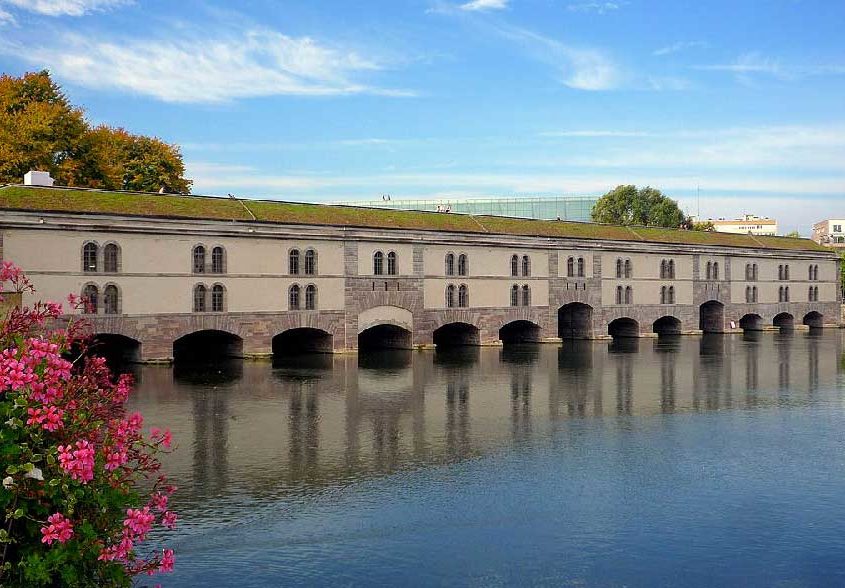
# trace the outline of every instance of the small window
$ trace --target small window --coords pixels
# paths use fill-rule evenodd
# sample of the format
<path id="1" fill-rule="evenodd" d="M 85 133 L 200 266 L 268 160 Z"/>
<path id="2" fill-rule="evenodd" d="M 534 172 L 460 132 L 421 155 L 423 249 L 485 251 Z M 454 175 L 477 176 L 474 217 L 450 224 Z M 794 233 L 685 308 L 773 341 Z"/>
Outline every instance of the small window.
<path id="1" fill-rule="evenodd" d="M 448 253 L 445 258 L 445 276 L 453 276 L 455 273 L 455 257 L 453 253 Z"/>
<path id="2" fill-rule="evenodd" d="M 467 285 L 461 284 L 458 289 L 458 307 L 465 308 L 469 306 L 468 289 Z"/>
<path id="3" fill-rule="evenodd" d="M 711 281 L 712 277 L 712 262 L 708 261 L 706 265 L 706 279 Z"/>
<path id="4" fill-rule="evenodd" d="M 668 304 L 675 304 L 675 290 L 674 286 L 670 286 L 668 290 Z"/>
<path id="5" fill-rule="evenodd" d="M 758 300 L 758 290 L 756 286 L 752 286 L 752 302 L 757 302 Z"/>
<path id="6" fill-rule="evenodd" d="M 784 266 L 784 280 L 789 282 L 790 278 L 790 267 L 788 264 Z"/>
<path id="7" fill-rule="evenodd" d="M 511 289 L 511 296 L 510 300 L 511 306 L 515 307 L 519 305 L 519 285 L 514 284 Z"/>
<path id="8" fill-rule="evenodd" d="M 814 301 L 819 301 L 819 288 L 820 287 L 816 286 L 814 288 Z"/>
<path id="9" fill-rule="evenodd" d="M 577 261 L 577 273 L 578 277 L 582 278 L 585 277 L 585 261 L 583 257 L 579 257 Z"/>
<path id="10" fill-rule="evenodd" d="M 661 289 L 660 302 L 662 304 L 666 304 L 667 302 L 667 287 L 662 285 Z"/>
<path id="11" fill-rule="evenodd" d="M 376 251 L 373 256 L 373 275 L 383 275 L 384 271 L 384 254 L 380 251 Z"/>
<path id="12" fill-rule="evenodd" d="M 630 286 L 626 286 L 625 291 L 625 304 L 628 305 L 633 304 L 633 294 L 632 287 Z"/>
<path id="13" fill-rule="evenodd" d="M 398 271 L 397 270 L 397 257 L 396 253 L 391 251 L 387 256 L 387 275 L 397 275 Z"/>
<path id="14" fill-rule="evenodd" d="M 312 284 L 307 286 L 305 290 L 305 310 L 316 310 L 317 306 L 317 290 L 316 286 Z"/>
<path id="15" fill-rule="evenodd" d="M 624 290 L 622 286 L 617 286 L 616 291 L 616 304 L 620 305 L 623 304 L 624 300 Z"/>
<path id="16" fill-rule="evenodd" d="M 746 281 L 752 281 L 752 273 L 751 264 L 746 264 L 745 273 L 745 277 Z"/>
<path id="17" fill-rule="evenodd" d="M 198 274 L 205 273 L 206 254 L 204 246 L 200 245 L 196 245 L 193 250 L 192 261 L 192 272 Z"/>
<path id="18" fill-rule="evenodd" d="M 103 297 L 104 314 L 111 315 L 119 314 L 119 293 L 118 288 L 114 285 L 108 285 L 104 288 Z"/>
<path id="19" fill-rule="evenodd" d="M 813 300 L 814 302 L 814 287 L 812 286 L 811 285 L 808 289 L 808 301 L 812 302 Z"/>
<path id="20" fill-rule="evenodd" d="M 616 262 L 616 277 L 618 278 L 622 278 L 624 274 L 623 273 L 623 260 L 621 259 L 617 259 Z"/>
<path id="21" fill-rule="evenodd" d="M 746 303 L 748 303 L 752 302 L 751 287 L 747 285 L 745 293 L 745 297 Z"/>
<path id="22" fill-rule="evenodd" d="M 816 265 L 814 267 L 814 280 L 817 281 L 819 280 L 819 267 L 820 266 Z"/>
<path id="23" fill-rule="evenodd" d="M 789 286 L 786 286 L 784 289 L 784 302 L 788 302 L 790 301 L 790 297 Z"/>
<path id="24" fill-rule="evenodd" d="M 97 286 L 92 284 L 90 284 L 85 286 L 82 293 L 83 303 L 84 301 L 83 312 L 86 314 L 98 314 L 98 302 L 99 294 Z"/>
<path id="25" fill-rule="evenodd" d="M 522 257 L 522 276 L 527 277 L 531 275 L 531 269 L 530 258 L 527 254 Z"/>
<path id="26" fill-rule="evenodd" d="M 97 272 L 97 258 L 98 248 L 97 244 L 89 242 L 84 245 L 83 250 L 83 268 L 84 272 Z"/>
<path id="27" fill-rule="evenodd" d="M 120 263 L 119 247 L 114 243 L 105 244 L 104 250 L 103 263 L 104 272 L 109 273 L 116 273 L 119 271 Z"/>
<path id="28" fill-rule="evenodd" d="M 306 249 L 304 256 L 304 273 L 307 275 L 316 275 L 318 271 L 317 268 L 317 254 L 316 250 L 312 249 Z"/>
<path id="29" fill-rule="evenodd" d="M 668 263 L 668 278 L 671 279 L 675 279 L 675 265 L 674 260 L 669 260 Z"/>
<path id="30" fill-rule="evenodd" d="M 455 285 L 449 284 L 446 288 L 446 307 L 451 308 L 455 306 Z"/>
<path id="31" fill-rule="evenodd" d="M 666 279 L 668 275 L 667 264 L 666 260 L 662 260 L 660 266 L 660 278 L 662 279 Z"/>
<path id="32" fill-rule="evenodd" d="M 779 265 L 778 268 L 778 278 L 779 280 L 783 280 L 784 278 L 784 274 L 783 265 Z"/>
<path id="33" fill-rule="evenodd" d="M 575 262 L 573 257 L 569 257 L 567 260 L 567 277 L 574 277 L 575 275 Z"/>
<path id="34" fill-rule="evenodd" d="M 468 257 L 465 253 L 458 256 L 458 276 L 468 276 Z"/>
<path id="35" fill-rule="evenodd" d="M 212 287 L 212 295 L 211 299 L 212 305 L 211 312 L 223 312 L 225 308 L 225 291 L 223 285 L 217 284 Z"/>
<path id="36" fill-rule="evenodd" d="M 289 310 L 300 310 L 300 286 L 296 284 L 289 287 Z"/>
<path id="37" fill-rule="evenodd" d="M 193 299 L 193 312 L 206 312 L 206 297 L 207 291 L 205 286 L 201 284 L 194 286 Z"/>
<path id="38" fill-rule="evenodd" d="M 808 266 L 808 280 L 813 281 L 814 279 L 814 267 L 815 266 L 812 265 Z"/>
<path id="39" fill-rule="evenodd" d="M 211 260 L 211 272 L 215 274 L 221 274 L 225 273 L 225 253 L 223 247 L 217 246 L 212 249 Z"/>
<path id="40" fill-rule="evenodd" d="M 300 253 L 298 249 L 292 249 L 289 253 L 289 275 L 299 275 L 300 271 Z"/>
<path id="41" fill-rule="evenodd" d="M 719 280 L 719 266 L 718 262 L 714 262 L 713 265 L 713 280 Z"/>
<path id="42" fill-rule="evenodd" d="M 511 259 L 511 276 L 516 277 L 519 275 L 519 260 L 518 256 L 514 254 Z"/>
<path id="43" fill-rule="evenodd" d="M 624 263 L 624 277 L 627 278 L 631 278 L 632 276 L 632 264 L 630 259 L 626 259 Z"/>
<path id="44" fill-rule="evenodd" d="M 758 278 L 758 267 L 756 263 L 752 264 L 752 280 L 757 282 Z"/>
<path id="45" fill-rule="evenodd" d="M 522 305 L 527 307 L 531 305 L 530 287 L 527 284 L 522 286 Z"/>

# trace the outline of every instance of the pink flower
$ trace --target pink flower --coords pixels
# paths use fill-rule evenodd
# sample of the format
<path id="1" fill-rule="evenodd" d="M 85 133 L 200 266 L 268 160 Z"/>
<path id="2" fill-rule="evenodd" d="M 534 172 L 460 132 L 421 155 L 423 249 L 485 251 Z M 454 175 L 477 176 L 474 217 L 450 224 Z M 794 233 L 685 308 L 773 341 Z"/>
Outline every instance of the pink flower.
<path id="1" fill-rule="evenodd" d="M 93 445 L 86 440 L 80 440 L 75 443 L 76 449 L 71 446 L 58 445 L 58 456 L 61 467 L 70 474 L 72 478 L 81 482 L 84 484 L 93 479 L 94 475 L 94 467 L 95 451 Z"/>
<path id="2" fill-rule="evenodd" d="M 162 430 L 154 426 L 151 430 L 151 436 L 153 441 L 161 444 L 167 449 L 171 448 L 172 440 L 172 435 L 169 429 Z"/>
<path id="3" fill-rule="evenodd" d="M 176 513 L 172 511 L 168 511 L 163 514 L 162 520 L 162 524 L 169 529 L 173 529 L 176 523 L 178 517 Z"/>
<path id="4" fill-rule="evenodd" d="M 128 509 L 126 518 L 123 523 L 124 527 L 130 530 L 138 539 L 143 540 L 152 527 L 155 517 L 150 511 L 150 507 L 146 506 L 141 509 Z"/>
<path id="5" fill-rule="evenodd" d="M 64 416 L 64 410 L 53 406 L 49 406 L 45 408 L 28 408 L 27 410 L 29 417 L 27 420 L 27 425 L 41 425 L 46 431 L 55 431 L 62 427 L 63 423 L 62 420 Z"/>
<path id="6" fill-rule="evenodd" d="M 159 566 L 159 571 L 163 573 L 168 573 L 173 571 L 174 564 L 175 560 L 174 553 L 172 549 L 164 549 L 163 551 L 161 560 Z"/>
<path id="7" fill-rule="evenodd" d="M 41 542 L 50 545 L 55 541 L 60 543 L 64 543 L 70 539 L 73 535 L 73 527 L 71 522 L 60 513 L 56 513 L 48 517 L 48 521 L 50 524 L 41 528 L 42 538 Z"/>

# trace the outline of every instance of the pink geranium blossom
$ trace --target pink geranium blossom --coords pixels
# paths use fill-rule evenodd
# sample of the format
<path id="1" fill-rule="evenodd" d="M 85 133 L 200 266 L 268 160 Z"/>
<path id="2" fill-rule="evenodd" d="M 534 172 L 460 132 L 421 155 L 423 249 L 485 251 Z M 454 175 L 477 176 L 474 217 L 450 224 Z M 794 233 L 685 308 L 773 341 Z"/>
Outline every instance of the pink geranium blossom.
<path id="1" fill-rule="evenodd" d="M 73 526 L 70 520 L 66 518 L 60 513 L 56 513 L 48 517 L 48 525 L 41 528 L 42 537 L 41 542 L 50 545 L 56 540 L 60 543 L 64 543 L 70 539 L 73 535 Z"/>

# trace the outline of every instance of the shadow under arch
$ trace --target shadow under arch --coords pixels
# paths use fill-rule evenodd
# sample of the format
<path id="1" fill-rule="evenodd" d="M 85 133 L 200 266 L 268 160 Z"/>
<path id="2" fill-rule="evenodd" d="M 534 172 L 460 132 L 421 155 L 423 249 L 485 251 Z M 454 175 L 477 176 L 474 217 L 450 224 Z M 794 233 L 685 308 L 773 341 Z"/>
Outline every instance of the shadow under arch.
<path id="1" fill-rule="evenodd" d="M 287 329 L 272 338 L 272 352 L 274 360 L 286 356 L 294 356 L 306 354 L 331 354 L 333 349 L 333 338 L 331 334 L 321 329 L 306 327 Z"/>
<path id="2" fill-rule="evenodd" d="M 476 326 L 462 322 L 452 322 L 441 326 L 433 332 L 433 343 L 438 348 L 477 346 L 480 344 L 480 337 L 479 330 Z"/>
<path id="3" fill-rule="evenodd" d="M 677 336 L 681 334 L 682 330 L 682 324 L 679 319 L 671 315 L 667 315 L 656 320 L 653 324 L 652 329 L 659 337 L 670 336 Z"/>
<path id="4" fill-rule="evenodd" d="M 802 324 L 807 326 L 811 329 L 820 329 L 823 327 L 824 317 L 822 314 L 816 311 L 811 311 L 804 316 L 802 320 Z"/>
<path id="5" fill-rule="evenodd" d="M 724 331 L 724 304 L 718 301 L 710 300 L 700 305 L 699 310 L 699 329 L 704 333 L 720 333 Z"/>
<path id="6" fill-rule="evenodd" d="M 105 333 L 97 333 L 90 338 L 86 353 L 89 355 L 98 356 L 106 358 L 109 363 L 138 363 L 141 358 L 141 342 L 133 338 L 121 334 Z"/>
<path id="7" fill-rule="evenodd" d="M 592 334 L 593 310 L 592 306 L 579 302 L 573 302 L 561 306 L 558 311 L 558 336 L 563 339 L 586 339 L 591 338 Z"/>
<path id="8" fill-rule="evenodd" d="M 223 359 L 243 358 L 243 341 L 241 337 L 229 332 L 217 330 L 200 330 L 185 335 L 173 341 L 173 351 L 174 363 L 201 363 L 212 362 Z"/>
<path id="9" fill-rule="evenodd" d="M 380 324 L 369 327 L 358 334 L 358 351 L 389 350 L 408 350 L 412 349 L 412 334 L 409 330 L 399 326 L 391 324 Z"/>
<path id="10" fill-rule="evenodd" d="M 639 337 L 639 323 L 635 320 L 629 317 L 622 317 L 611 321 L 608 325 L 608 334 L 615 339 L 622 338 L 635 338 Z"/>
<path id="11" fill-rule="evenodd" d="M 527 320 L 517 320 L 504 324 L 499 331 L 499 338 L 504 345 L 534 343 L 538 343 L 541 338 L 541 329 L 539 325 Z"/>
<path id="12" fill-rule="evenodd" d="M 791 313 L 783 312 L 776 315 L 773 319 L 773 325 L 778 328 L 779 328 L 781 333 L 785 333 L 790 332 L 794 330 L 794 317 Z"/>
<path id="13" fill-rule="evenodd" d="M 742 317 L 739 322 L 739 326 L 745 331 L 763 331 L 763 319 L 759 314 L 753 313 L 749 313 Z"/>

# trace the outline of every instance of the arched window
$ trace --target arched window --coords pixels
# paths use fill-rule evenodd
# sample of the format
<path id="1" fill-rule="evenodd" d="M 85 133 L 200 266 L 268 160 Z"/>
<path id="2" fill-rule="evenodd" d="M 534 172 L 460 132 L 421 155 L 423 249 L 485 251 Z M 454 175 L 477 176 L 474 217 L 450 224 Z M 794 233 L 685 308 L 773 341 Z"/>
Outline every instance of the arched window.
<path id="1" fill-rule="evenodd" d="M 668 277 L 668 273 L 667 264 L 666 260 L 661 260 L 660 269 L 660 277 L 661 279 L 665 279 Z"/>
<path id="2" fill-rule="evenodd" d="M 752 302 L 751 287 L 747 285 L 745 293 L 746 304 Z"/>
<path id="3" fill-rule="evenodd" d="M 814 267 L 815 266 L 812 265 L 808 266 L 808 280 L 813 281 L 814 279 Z"/>
<path id="4" fill-rule="evenodd" d="M 531 301 L 530 288 L 528 284 L 522 286 L 522 305 L 527 307 L 531 305 Z"/>
<path id="5" fill-rule="evenodd" d="M 455 287 L 452 283 L 446 286 L 446 307 L 451 308 L 455 306 Z"/>
<path id="6" fill-rule="evenodd" d="M 616 277 L 618 278 L 622 278 L 624 274 L 623 273 L 623 263 L 622 259 L 617 259 L 616 262 Z"/>
<path id="7" fill-rule="evenodd" d="M 373 256 L 373 275 L 383 275 L 384 271 L 384 254 L 380 251 L 376 251 Z"/>
<path id="8" fill-rule="evenodd" d="M 387 275 L 397 275 L 397 256 L 395 252 L 392 251 L 387 254 Z"/>
<path id="9" fill-rule="evenodd" d="M 790 297 L 789 286 L 786 286 L 784 289 L 784 302 L 788 302 L 790 301 Z"/>
<path id="10" fill-rule="evenodd" d="M 453 276 L 455 273 L 455 256 L 451 253 L 447 253 L 445 259 L 445 275 L 449 276 Z"/>
<path id="11" fill-rule="evenodd" d="M 511 259 L 511 276 L 516 277 L 519 275 L 519 260 L 518 255 L 514 254 Z"/>
<path id="12" fill-rule="evenodd" d="M 193 312 L 206 312 L 206 297 L 207 291 L 205 285 L 199 284 L 194 287 L 193 296 Z"/>
<path id="13" fill-rule="evenodd" d="M 669 279 L 675 279 L 675 265 L 674 260 L 669 260 L 667 270 L 668 268 L 668 275 Z"/>
<path id="14" fill-rule="evenodd" d="M 675 302 L 675 290 L 674 286 L 670 286 L 668 290 L 668 304 L 674 304 Z"/>
<path id="15" fill-rule="evenodd" d="M 464 308 L 469 307 L 468 289 L 467 285 L 463 284 L 458 287 L 458 306 Z"/>
<path id="16" fill-rule="evenodd" d="M 118 273 L 120 266 L 120 254 L 119 247 L 114 243 L 109 243 L 104 246 L 103 265 L 104 272 L 109 273 Z"/>
<path id="17" fill-rule="evenodd" d="M 758 300 L 758 290 L 756 286 L 752 286 L 752 302 L 757 302 Z"/>
<path id="18" fill-rule="evenodd" d="M 511 306 L 519 306 L 519 285 L 514 284 L 511 289 L 511 295 L 510 300 Z"/>
<path id="19" fill-rule="evenodd" d="M 585 277 L 585 261 L 583 257 L 579 257 L 577 261 L 577 273 L 578 277 Z"/>
<path id="20" fill-rule="evenodd" d="M 719 266 L 718 262 L 714 262 L 713 265 L 713 280 L 719 280 Z"/>
<path id="21" fill-rule="evenodd" d="M 573 257 L 569 257 L 567 260 L 567 277 L 574 277 L 575 275 L 575 262 Z"/>
<path id="22" fill-rule="evenodd" d="M 317 269 L 317 254 L 316 250 L 310 248 L 305 251 L 304 258 L 304 273 L 307 275 L 316 275 L 318 270 Z"/>
<path id="23" fill-rule="evenodd" d="M 779 302 L 784 302 L 784 288 L 785 287 L 781 286 L 779 288 Z"/>
<path id="24" fill-rule="evenodd" d="M 757 282 L 758 278 L 758 267 L 756 263 L 752 264 L 752 280 Z"/>
<path id="25" fill-rule="evenodd" d="M 530 258 L 527 254 L 522 257 L 522 276 L 527 277 L 531 275 Z"/>
<path id="26" fill-rule="evenodd" d="M 98 310 L 98 294 L 99 294 L 97 286 L 93 284 L 87 284 L 82 291 L 82 297 L 84 300 L 83 312 L 86 314 L 97 314 Z"/>
<path id="27" fill-rule="evenodd" d="M 289 275 L 300 275 L 300 251 L 297 249 L 291 249 L 289 253 Z"/>
<path id="28" fill-rule="evenodd" d="M 814 280 L 817 281 L 819 280 L 819 267 L 820 266 L 816 265 L 814 267 Z"/>
<path id="29" fill-rule="evenodd" d="M 204 246 L 198 245 L 194 247 L 192 255 L 192 272 L 198 274 L 205 273 L 206 253 Z"/>
<path id="30" fill-rule="evenodd" d="M 88 242 L 83 247 L 83 272 L 97 272 L 97 259 L 98 247 L 96 243 Z"/>
<path id="31" fill-rule="evenodd" d="M 216 246 L 212 249 L 211 258 L 211 272 L 215 274 L 221 274 L 225 273 L 225 252 L 222 246 Z"/>
<path id="32" fill-rule="evenodd" d="M 712 262 L 708 261 L 706 265 L 706 279 L 711 281 L 712 277 Z"/>
<path id="33" fill-rule="evenodd" d="M 790 281 L 790 267 L 788 264 L 784 266 L 784 278 L 782 278 L 786 281 Z"/>
<path id="34" fill-rule="evenodd" d="M 667 287 L 662 285 L 661 289 L 661 293 L 660 300 L 661 304 L 666 304 L 667 302 Z"/>
<path id="35" fill-rule="evenodd" d="M 458 258 L 458 276 L 468 276 L 468 256 L 465 254 L 460 254 Z"/>
<path id="36" fill-rule="evenodd" d="M 624 263 L 624 277 L 627 278 L 631 278 L 632 276 L 632 264 L 630 259 L 626 259 Z"/>
<path id="37" fill-rule="evenodd" d="M 105 286 L 103 294 L 103 302 L 104 314 L 111 315 L 119 314 L 119 293 L 118 288 L 112 284 Z"/>
<path id="38" fill-rule="evenodd" d="M 289 289 L 289 310 L 300 310 L 300 286 L 297 284 L 292 284 Z"/>
<path id="39" fill-rule="evenodd" d="M 316 310 L 317 306 L 317 289 L 315 285 L 311 284 L 305 288 L 305 310 Z"/>
<path id="40" fill-rule="evenodd" d="M 624 290 L 622 286 L 617 286 L 616 291 L 616 304 L 620 305 L 623 304 L 624 300 L 623 295 L 624 297 Z"/>
<path id="41" fill-rule="evenodd" d="M 745 273 L 745 277 L 746 281 L 752 281 L 753 277 L 752 271 L 751 264 L 746 264 Z"/>
<path id="42" fill-rule="evenodd" d="M 633 304 L 633 294 L 632 287 L 630 286 L 626 286 L 625 291 L 625 304 L 628 305 Z"/>
<path id="43" fill-rule="evenodd" d="M 784 278 L 784 267 L 783 265 L 779 265 L 778 268 L 778 278 L 779 280 L 783 280 Z"/>
<path id="44" fill-rule="evenodd" d="M 820 287 L 816 286 L 814 288 L 814 301 L 818 301 L 819 299 L 819 288 Z"/>
<path id="45" fill-rule="evenodd" d="M 211 297 L 211 308 L 212 312 L 223 312 L 225 308 L 225 291 L 223 286 L 219 284 L 215 284 L 212 288 Z"/>
<path id="46" fill-rule="evenodd" d="M 809 286 L 808 291 L 808 301 L 814 301 L 814 288 L 813 286 Z"/>

